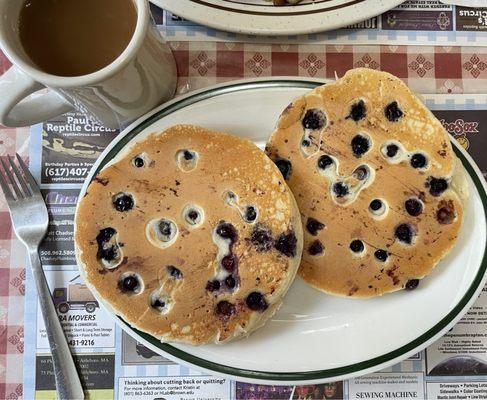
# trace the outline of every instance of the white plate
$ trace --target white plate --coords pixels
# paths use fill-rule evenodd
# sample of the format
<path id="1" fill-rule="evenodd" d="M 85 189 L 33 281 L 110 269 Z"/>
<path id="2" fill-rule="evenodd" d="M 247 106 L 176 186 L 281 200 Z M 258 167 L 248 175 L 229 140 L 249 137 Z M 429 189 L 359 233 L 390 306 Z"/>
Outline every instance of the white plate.
<path id="1" fill-rule="evenodd" d="M 272 6 L 268 1 L 260 0 L 150 0 L 155 4 L 177 15 L 198 23 L 218 29 L 240 33 L 263 35 L 291 35 L 320 32 L 334 29 L 353 24 L 380 14 L 400 4 L 405 0 L 306 0 L 296 6 Z"/>
<path id="2" fill-rule="evenodd" d="M 486 248 L 486 190 L 483 177 L 468 154 L 454 142 L 456 152 L 468 171 L 471 195 L 458 243 L 450 255 L 413 292 L 402 291 L 369 300 L 340 298 L 326 295 L 309 287 L 299 278 L 295 281 L 278 313 L 262 328 L 246 339 L 224 345 L 199 346 L 161 344 L 151 336 L 133 329 L 116 317 L 117 322 L 134 338 L 154 351 L 180 363 L 243 381 L 285 383 L 306 383 L 331 381 L 375 371 L 393 364 L 419 351 L 438 338 L 454 325 L 474 302 L 485 282 L 487 262 L 483 261 Z M 319 81 L 290 78 L 242 81 L 210 88 L 173 100 L 132 124 L 105 151 L 95 165 L 80 194 L 81 200 L 92 177 L 130 141 L 178 123 L 196 124 L 250 138 L 262 146 L 271 132 L 281 111 L 296 97 L 315 87 Z"/>

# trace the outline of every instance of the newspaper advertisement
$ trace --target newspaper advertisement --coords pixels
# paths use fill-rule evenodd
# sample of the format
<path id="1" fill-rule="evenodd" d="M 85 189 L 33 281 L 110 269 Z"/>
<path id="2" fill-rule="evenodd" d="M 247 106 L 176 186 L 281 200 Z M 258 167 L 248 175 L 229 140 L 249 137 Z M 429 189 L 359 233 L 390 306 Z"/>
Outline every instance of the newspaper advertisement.
<path id="1" fill-rule="evenodd" d="M 484 7 L 472 8 L 463 6 L 447 5 L 438 0 L 409 0 L 383 14 L 355 24 L 334 31 L 302 35 L 291 35 L 285 36 L 286 43 L 361 44 L 416 45 L 439 45 L 478 46 L 487 44 L 487 2 Z M 152 5 L 153 16 L 163 35 L 170 41 L 238 41 L 267 43 L 271 42 L 282 43 L 282 37 L 243 35 L 221 31 L 191 22 L 169 12 Z"/>
<path id="2" fill-rule="evenodd" d="M 31 128 L 30 169 L 41 184 L 42 193 L 46 201 L 50 217 L 49 230 L 39 252 L 56 309 L 81 375 L 81 379 L 90 399 L 171 400 L 235 400 L 390 399 L 429 399 L 433 400 L 462 399 L 487 399 L 487 289 L 483 291 L 475 304 L 454 328 L 425 350 L 396 365 L 382 371 L 344 381 L 295 387 L 234 382 L 219 376 L 213 376 L 178 364 L 144 346 L 122 330 L 100 305 L 80 277 L 74 256 L 73 221 L 81 183 L 98 155 L 118 133 L 94 126 L 77 113 L 70 113 Z M 448 131 L 475 159 L 483 173 L 487 177 L 487 159 L 484 154 L 487 141 L 487 95 L 425 95 L 425 101 Z M 26 286 L 24 376 L 24 395 L 26 399 L 56 399 L 55 384 L 45 328 L 32 279 L 28 272 Z M 54 164 L 56 168 L 83 169 L 79 172 L 54 174 L 46 173 Z"/>

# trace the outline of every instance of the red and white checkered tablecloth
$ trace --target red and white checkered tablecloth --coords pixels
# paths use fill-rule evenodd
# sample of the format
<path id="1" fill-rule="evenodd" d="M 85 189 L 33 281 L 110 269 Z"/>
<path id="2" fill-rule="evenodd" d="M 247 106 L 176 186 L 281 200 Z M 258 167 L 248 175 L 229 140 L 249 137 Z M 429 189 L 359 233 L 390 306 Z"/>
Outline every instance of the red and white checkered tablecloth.
<path id="1" fill-rule="evenodd" d="M 487 93 L 487 47 L 463 47 L 348 45 L 310 45 L 188 42 L 170 42 L 178 65 L 178 94 L 210 85 L 235 79 L 285 75 L 320 78 L 333 78 L 354 67 L 366 67 L 386 70 L 400 77 L 417 93 Z M 0 399 L 22 399 L 23 334 L 25 262 L 24 249 L 13 233 L 5 200 L 0 193 Z M 25 157 L 28 153 L 29 128 L 11 129 L 0 127 L 0 156 L 18 152 Z M 0 74 L 10 67 L 10 63 L 0 53 Z"/>

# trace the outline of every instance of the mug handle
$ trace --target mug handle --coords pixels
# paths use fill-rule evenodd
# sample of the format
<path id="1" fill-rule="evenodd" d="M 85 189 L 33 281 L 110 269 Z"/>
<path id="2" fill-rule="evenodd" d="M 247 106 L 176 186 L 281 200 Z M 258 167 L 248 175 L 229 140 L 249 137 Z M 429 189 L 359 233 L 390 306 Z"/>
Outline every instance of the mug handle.
<path id="1" fill-rule="evenodd" d="M 74 110 L 73 106 L 54 92 L 50 90 L 48 93 L 40 95 L 32 99 L 24 99 L 29 95 L 43 88 L 43 85 L 35 81 L 15 66 L 12 66 L 2 77 L 0 81 L 0 94 L 0 124 L 10 127 L 19 127 L 32 125 L 49 119 L 65 113 Z"/>

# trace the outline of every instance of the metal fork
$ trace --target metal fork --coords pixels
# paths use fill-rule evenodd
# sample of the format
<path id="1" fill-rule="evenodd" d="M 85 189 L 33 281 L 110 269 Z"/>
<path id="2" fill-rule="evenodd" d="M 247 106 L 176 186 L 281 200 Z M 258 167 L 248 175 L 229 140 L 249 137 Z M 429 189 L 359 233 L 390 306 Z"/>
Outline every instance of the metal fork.
<path id="1" fill-rule="evenodd" d="M 59 400 L 84 400 L 84 395 L 80 380 L 67 342 L 56 311 L 41 264 L 38 252 L 38 248 L 47 231 L 49 218 L 46 205 L 37 184 L 20 156 L 16 154 L 19 167 L 9 155 L 6 159 L 0 157 L 0 185 L 4 193 L 11 215 L 14 230 L 21 241 L 28 249 L 33 276 L 36 284 L 40 304 L 52 355 L 53 367 Z"/>

